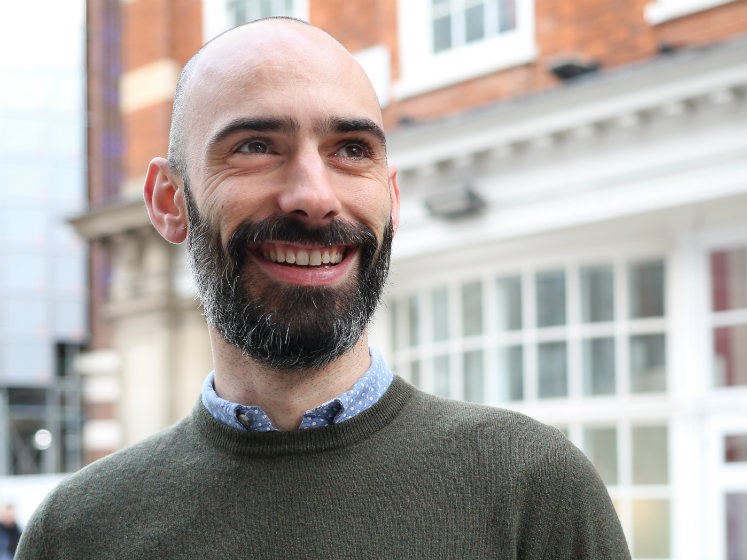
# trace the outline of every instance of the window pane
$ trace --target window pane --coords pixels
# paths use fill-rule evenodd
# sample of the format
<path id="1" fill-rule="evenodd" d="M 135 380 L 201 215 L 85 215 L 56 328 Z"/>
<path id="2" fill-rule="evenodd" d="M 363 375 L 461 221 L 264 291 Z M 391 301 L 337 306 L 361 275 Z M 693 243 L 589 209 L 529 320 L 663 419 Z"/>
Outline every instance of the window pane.
<path id="1" fill-rule="evenodd" d="M 565 272 L 562 270 L 554 270 L 552 271 L 541 272 L 536 275 L 537 319 L 537 327 L 543 327 L 564 325 L 566 321 L 565 280 Z"/>
<path id="2" fill-rule="evenodd" d="M 46 287 L 47 269 L 45 259 L 42 255 L 14 254 L 9 254 L 0 259 L 0 286 L 15 289 L 21 289 L 27 291 L 45 291 Z"/>
<path id="3" fill-rule="evenodd" d="M 411 296 L 408 300 L 408 323 L 409 345 L 412 346 L 417 346 L 420 341 L 419 331 L 420 321 L 419 301 L 417 296 Z"/>
<path id="4" fill-rule="evenodd" d="M 481 350 L 466 352 L 463 356 L 463 386 L 464 400 L 475 402 L 483 402 L 484 398 L 483 365 L 483 354 Z"/>
<path id="5" fill-rule="evenodd" d="M 613 266 L 583 267 L 580 272 L 581 292 L 580 296 L 581 302 L 581 314 L 582 322 L 602 322 L 614 320 Z"/>
<path id="6" fill-rule="evenodd" d="M 462 286 L 462 318 L 463 332 L 464 336 L 470 336 L 482 334 L 483 330 L 482 303 L 482 287 L 480 282 L 475 282 Z"/>
<path id="7" fill-rule="evenodd" d="M 665 274 L 663 261 L 652 261 L 631 264 L 629 268 L 629 286 L 630 318 L 664 317 L 664 296 Z"/>
<path id="8" fill-rule="evenodd" d="M 498 378 L 499 396 L 499 401 L 515 401 L 523 399 L 524 395 L 523 376 L 523 349 L 521 345 L 498 348 L 498 369 L 497 374 Z"/>
<path id="9" fill-rule="evenodd" d="M 747 462 L 747 434 L 740 435 L 733 435 L 724 437 L 725 451 L 724 461 L 729 463 L 734 462 Z"/>
<path id="10" fill-rule="evenodd" d="M 9 299 L 4 301 L 0 300 L 0 330 L 9 333 L 16 333 L 35 335 L 41 337 L 48 336 L 49 324 L 49 314 L 46 300 Z"/>
<path id="11" fill-rule="evenodd" d="M 433 369 L 434 367 L 434 394 L 444 397 L 450 397 L 451 393 L 450 386 L 450 371 L 449 356 L 445 355 L 434 357 Z"/>
<path id="12" fill-rule="evenodd" d="M 433 337 L 434 341 L 439 341 L 448 340 L 449 336 L 449 328 L 448 297 L 448 292 L 447 288 L 442 288 L 433 292 L 433 297 L 432 301 L 433 309 Z"/>
<path id="13" fill-rule="evenodd" d="M 597 469 L 606 485 L 615 485 L 618 481 L 617 458 L 617 431 L 615 427 L 606 427 L 602 428 L 588 428 L 584 430 L 584 451 Z"/>
<path id="14" fill-rule="evenodd" d="M 467 43 L 478 40 L 483 39 L 485 35 L 484 10 L 484 4 L 480 3 L 480 4 L 467 8 L 465 12 L 465 26 L 466 24 L 465 37 Z"/>
<path id="15" fill-rule="evenodd" d="M 497 327 L 499 331 L 518 330 L 522 328 L 522 320 L 521 277 L 508 277 L 497 279 Z"/>
<path id="16" fill-rule="evenodd" d="M 421 387 L 420 362 L 416 360 L 410 363 L 410 382 L 417 387 Z"/>
<path id="17" fill-rule="evenodd" d="M 613 338 L 596 338 L 582 341 L 582 359 L 583 395 L 609 395 L 615 393 L 615 346 Z"/>
<path id="18" fill-rule="evenodd" d="M 714 382 L 716 387 L 737 386 L 747 384 L 747 325 L 737 325 L 737 326 L 718 328 L 713 330 L 714 378 Z"/>
<path id="19" fill-rule="evenodd" d="M 630 366 L 631 372 L 630 385 L 632 393 L 639 393 L 662 392 L 666 390 L 666 352 L 665 335 L 660 334 L 634 336 L 630 337 Z"/>
<path id="20" fill-rule="evenodd" d="M 512 30 L 516 28 L 516 0 L 499 0 L 499 10 L 498 14 L 499 18 L 499 32 L 504 32 Z"/>
<path id="21" fill-rule="evenodd" d="M 538 390 L 540 398 L 544 398 L 563 397 L 567 396 L 567 351 L 565 342 L 550 342 L 538 344 L 538 381 L 539 385 Z"/>
<path id="22" fill-rule="evenodd" d="M 644 499 L 642 500 L 633 500 L 633 556 L 637 558 L 670 558 L 670 509 L 668 500 L 658 499 Z"/>
<path id="23" fill-rule="evenodd" d="M 391 340 L 390 340 L 392 349 L 396 350 L 400 348 L 401 339 L 400 341 L 398 322 L 398 306 L 396 301 L 391 301 L 389 305 L 390 315 L 390 332 Z"/>
<path id="24" fill-rule="evenodd" d="M 50 381 L 53 369 L 52 354 L 49 345 L 41 342 L 37 343 L 30 342 L 28 343 L 6 343 L 2 348 L 0 354 L 0 376 L 9 384 L 28 384 L 33 385 L 46 383 Z"/>
<path id="25" fill-rule="evenodd" d="M 668 484 L 668 431 L 666 426 L 639 426 L 632 429 L 633 467 L 633 484 Z"/>
<path id="26" fill-rule="evenodd" d="M 747 308 L 747 249 L 741 248 L 735 250 L 711 253 L 710 260 L 712 294 L 712 311 L 720 311 Z"/>
<path id="27" fill-rule="evenodd" d="M 747 525 L 747 494 L 743 493 L 730 493 L 726 495 L 725 507 L 726 509 L 725 515 L 726 521 L 726 538 L 727 560 L 744 560 L 747 556 L 747 531 L 744 530 Z"/>
<path id="28" fill-rule="evenodd" d="M 451 16 L 447 15 L 447 16 L 437 18 L 433 20 L 433 52 L 436 53 L 450 49 L 452 45 L 451 30 Z"/>

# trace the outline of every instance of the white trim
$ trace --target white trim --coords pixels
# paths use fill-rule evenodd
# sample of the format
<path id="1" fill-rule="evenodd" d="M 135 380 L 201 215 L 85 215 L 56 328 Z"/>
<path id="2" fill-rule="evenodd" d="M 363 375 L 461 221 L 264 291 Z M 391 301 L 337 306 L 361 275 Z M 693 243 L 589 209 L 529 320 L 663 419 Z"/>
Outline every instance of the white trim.
<path id="1" fill-rule="evenodd" d="M 538 50 L 534 40 L 534 0 L 517 0 L 517 23 L 516 30 L 474 44 L 461 46 L 438 54 L 431 53 L 432 43 L 428 0 L 408 0 L 398 2 L 400 61 L 400 79 L 395 85 L 395 98 L 402 99 L 481 76 L 495 71 L 529 62 L 536 58 Z"/>
<path id="2" fill-rule="evenodd" d="M 719 6 L 735 2 L 735 0 L 657 0 L 646 5 L 644 9 L 645 20 L 652 25 L 656 25 L 668 21 L 682 17 Z"/>

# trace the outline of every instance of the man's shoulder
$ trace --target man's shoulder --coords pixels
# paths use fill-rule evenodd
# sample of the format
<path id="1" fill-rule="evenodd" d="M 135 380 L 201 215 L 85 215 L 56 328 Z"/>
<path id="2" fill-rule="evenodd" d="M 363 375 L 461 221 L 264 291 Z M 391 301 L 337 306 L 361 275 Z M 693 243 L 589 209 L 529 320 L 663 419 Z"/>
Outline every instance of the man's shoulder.
<path id="1" fill-rule="evenodd" d="M 472 402 L 458 401 L 416 391 L 410 405 L 422 421 L 435 428 L 461 434 L 478 433 L 484 436 L 503 439 L 520 439 L 529 441 L 537 439 L 565 444 L 567 440 L 560 430 L 514 410 Z"/>

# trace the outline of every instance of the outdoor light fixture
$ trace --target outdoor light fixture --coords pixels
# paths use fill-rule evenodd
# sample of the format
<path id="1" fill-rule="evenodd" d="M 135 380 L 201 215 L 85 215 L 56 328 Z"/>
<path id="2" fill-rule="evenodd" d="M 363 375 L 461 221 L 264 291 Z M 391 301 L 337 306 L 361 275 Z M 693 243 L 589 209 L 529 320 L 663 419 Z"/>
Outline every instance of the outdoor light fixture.
<path id="1" fill-rule="evenodd" d="M 424 202 L 426 207 L 431 215 L 435 217 L 450 219 L 458 218 L 473 214 L 485 207 L 485 201 L 467 185 L 463 187 L 454 188 L 436 193 L 427 197 Z"/>
<path id="2" fill-rule="evenodd" d="M 589 73 L 597 71 L 601 65 L 598 61 L 584 62 L 574 58 L 564 58 L 550 64 L 548 68 L 559 80 L 567 80 Z"/>

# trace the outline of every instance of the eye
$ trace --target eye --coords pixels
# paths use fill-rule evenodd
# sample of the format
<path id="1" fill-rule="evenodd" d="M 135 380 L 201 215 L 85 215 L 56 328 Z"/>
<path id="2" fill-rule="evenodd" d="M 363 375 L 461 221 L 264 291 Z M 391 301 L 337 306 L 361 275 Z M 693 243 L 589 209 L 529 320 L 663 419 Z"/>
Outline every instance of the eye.
<path id="1" fill-rule="evenodd" d="M 361 159 L 369 157 L 370 151 L 368 146 L 361 142 L 355 141 L 357 142 L 350 142 L 343 145 L 335 154 L 342 157 L 353 159 Z"/>
<path id="2" fill-rule="evenodd" d="M 238 153 L 265 154 L 271 153 L 270 142 L 264 139 L 252 139 L 241 143 L 235 151 Z"/>

